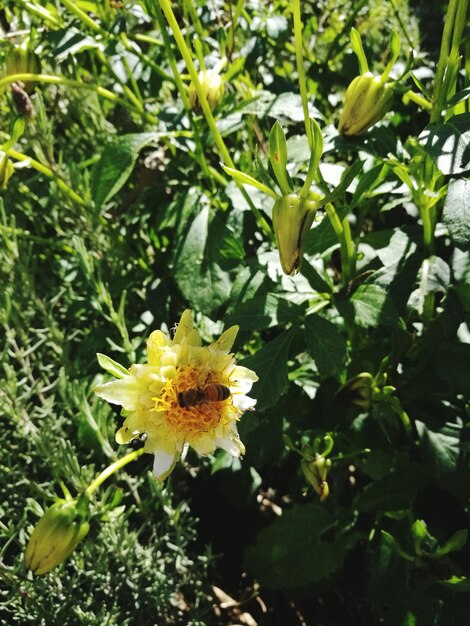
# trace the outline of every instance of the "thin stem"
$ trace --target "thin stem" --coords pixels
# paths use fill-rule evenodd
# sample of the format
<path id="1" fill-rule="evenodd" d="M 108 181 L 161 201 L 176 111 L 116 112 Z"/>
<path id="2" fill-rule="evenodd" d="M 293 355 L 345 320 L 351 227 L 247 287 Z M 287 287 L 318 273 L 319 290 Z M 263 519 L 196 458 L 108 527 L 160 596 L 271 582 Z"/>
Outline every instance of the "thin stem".
<path id="1" fill-rule="evenodd" d="M 62 85 L 80 89 L 85 89 L 93 91 L 102 97 L 115 103 L 117 103 L 126 108 L 130 108 L 135 111 L 144 116 L 149 123 L 156 125 L 158 124 L 158 119 L 152 115 L 144 111 L 141 107 L 139 108 L 118 96 L 109 90 L 91 83 L 87 83 L 76 80 L 69 79 L 52 75 L 27 73 L 19 73 L 10 75 L 0 79 L 0 88 L 11 83 L 21 81 L 25 82 L 29 81 L 43 83 Z"/>
<path id="2" fill-rule="evenodd" d="M 345 286 L 349 281 L 351 274 L 351 263 L 354 252 L 349 225 L 348 223 L 346 230 L 344 224 L 345 220 L 341 221 L 334 207 L 330 202 L 324 207 L 331 224 L 338 238 L 340 244 L 342 277 L 342 285 Z"/>
<path id="3" fill-rule="evenodd" d="M 117 471 L 140 456 L 144 453 L 144 447 L 143 447 L 129 453 L 116 461 L 109 466 L 98 475 L 88 487 L 84 493 L 89 497 L 100 487 L 103 482 Z"/>
<path id="4" fill-rule="evenodd" d="M 189 49 L 174 14 L 169 0 L 161 0 L 160 4 L 174 37 L 181 54 L 184 60 L 192 81 L 195 87 L 201 108 L 214 140 L 217 146 L 225 164 L 233 168 L 235 167 L 221 135 L 217 127 L 205 94 L 201 84 Z"/>
<path id="5" fill-rule="evenodd" d="M 87 202 L 66 184 L 64 180 L 60 178 L 49 168 L 34 159 L 15 150 L 10 148 L 5 151 L 8 156 L 18 161 L 27 162 L 34 169 L 49 178 L 54 180 L 59 188 L 75 202 L 83 206 L 89 206 Z"/>
<path id="6" fill-rule="evenodd" d="M 76 3 L 69 0 L 60 0 L 63 5 L 86 25 L 90 28 L 95 32 L 104 35 L 109 34 L 86 13 L 77 6 Z"/>
<path id="7" fill-rule="evenodd" d="M 433 123 L 439 120 L 443 109 L 446 93 L 444 89 L 444 75 L 448 66 L 451 57 L 457 58 L 463 30 L 465 25 L 468 6 L 468 0 L 450 0 L 445 20 L 438 63 L 434 82 L 433 99 L 434 107 L 429 120 Z"/>
<path id="8" fill-rule="evenodd" d="M 200 134 L 198 125 L 195 123 L 188 97 L 187 91 L 181 79 L 177 64 L 167 32 L 164 23 L 162 14 L 160 8 L 157 3 L 156 8 L 156 15 L 165 45 L 165 49 L 168 57 L 173 74 L 175 83 L 189 117 L 190 123 L 193 130 L 197 154 L 200 158 L 200 163 L 202 170 L 205 175 L 210 176 L 209 169 L 202 145 L 202 140 Z"/>
<path id="9" fill-rule="evenodd" d="M 185 63 L 196 90 L 200 105 L 214 141 L 218 148 L 224 162 L 228 166 L 235 169 L 235 166 L 225 145 L 224 141 L 216 124 L 210 108 L 205 94 L 203 90 L 190 52 L 174 14 L 169 0 L 160 0 L 160 3 L 154 2 L 158 13 L 158 4 L 160 4 Z M 273 234 L 268 224 L 242 185 L 238 185 L 244 197 L 248 202 L 258 224 L 267 236 L 272 240 Z"/>
<path id="10" fill-rule="evenodd" d="M 411 101 L 412 101 L 422 108 L 429 111 L 433 109 L 433 105 L 424 97 L 409 89 L 403 96 L 403 102 L 407 105 Z"/>
<path id="11" fill-rule="evenodd" d="M 294 0 L 293 7 L 294 29 L 296 63 L 299 83 L 306 133 L 310 149 L 311 151 L 313 148 L 313 135 L 310 120 L 308 105 L 308 96 L 307 91 L 303 57 L 302 25 L 300 7 L 300 0 Z"/>
<path id="12" fill-rule="evenodd" d="M 422 207 L 420 212 L 423 226 L 423 243 L 426 257 L 429 257 L 432 253 L 433 248 L 434 232 L 434 228 L 431 217 L 428 207 Z"/>

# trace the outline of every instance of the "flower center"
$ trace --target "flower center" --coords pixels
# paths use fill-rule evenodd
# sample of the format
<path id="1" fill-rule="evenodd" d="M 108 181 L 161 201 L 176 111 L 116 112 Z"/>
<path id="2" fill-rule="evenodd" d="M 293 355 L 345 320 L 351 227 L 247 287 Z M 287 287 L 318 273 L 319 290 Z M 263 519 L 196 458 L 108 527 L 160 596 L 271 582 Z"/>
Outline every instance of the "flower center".
<path id="1" fill-rule="evenodd" d="M 155 409 L 165 415 L 166 424 L 173 432 L 188 438 L 199 433 L 212 431 L 218 426 L 227 406 L 231 405 L 231 398 L 227 395 L 228 389 L 219 375 L 209 371 L 186 366 L 178 369 L 176 377 L 168 381 L 155 401 Z"/>

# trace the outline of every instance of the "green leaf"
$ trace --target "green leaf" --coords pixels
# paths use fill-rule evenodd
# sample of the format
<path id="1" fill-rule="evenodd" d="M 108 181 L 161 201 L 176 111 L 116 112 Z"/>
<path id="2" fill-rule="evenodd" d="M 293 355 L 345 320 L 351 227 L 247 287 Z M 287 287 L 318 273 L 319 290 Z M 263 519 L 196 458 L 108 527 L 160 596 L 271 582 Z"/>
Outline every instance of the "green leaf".
<path id="1" fill-rule="evenodd" d="M 450 282 L 450 269 L 447 263 L 439 257 L 434 256 L 424 260 L 421 267 L 418 278 L 419 287 L 411 294 L 408 306 L 422 315 L 427 295 L 431 293 L 446 293 Z"/>
<path id="2" fill-rule="evenodd" d="M 230 326 L 235 324 L 239 325 L 241 329 L 258 330 L 280 325 L 284 326 L 289 323 L 294 323 L 301 315 L 304 307 L 291 302 L 286 298 L 286 294 L 266 293 L 268 294 L 258 294 L 254 297 L 238 305 L 228 317 L 226 320 L 226 325 Z"/>
<path id="3" fill-rule="evenodd" d="M 435 432 L 431 430 L 421 421 L 416 421 L 416 426 L 420 440 L 420 446 L 422 453 L 424 463 L 439 477 L 450 473 L 456 470 L 459 455 L 459 446 L 460 440 L 455 434 L 443 432 Z"/>
<path id="4" fill-rule="evenodd" d="M 463 250 L 470 250 L 470 180 L 461 178 L 462 179 L 451 180 L 448 186 L 448 191 L 444 206 L 442 219 L 449 231 L 450 236 L 454 244 L 459 248 Z"/>
<path id="5" fill-rule="evenodd" d="M 289 349 L 296 331 L 295 327 L 283 332 L 273 340 L 265 345 L 254 355 L 242 360 L 241 364 L 255 371 L 260 379 L 256 384 L 250 394 L 258 400 L 257 409 L 263 410 L 276 404 L 276 403 L 286 390 L 289 384 L 287 364 Z"/>
<path id="6" fill-rule="evenodd" d="M 246 184 L 254 187 L 258 189 L 274 199 L 276 200 L 280 197 L 274 191 L 265 185 L 249 175 L 242 172 L 233 168 L 223 165 L 221 165 L 224 171 L 236 181 L 244 185 Z"/>
<path id="7" fill-rule="evenodd" d="M 463 529 L 457 531 L 442 545 L 437 549 L 434 555 L 435 557 L 439 558 L 451 552 L 461 551 L 468 539 L 468 529 Z"/>
<path id="8" fill-rule="evenodd" d="M 457 175 L 465 172 L 470 169 L 470 113 L 466 113 L 454 116 L 442 124 L 431 124 L 426 127 L 419 137 L 419 141 L 428 154 L 434 161 L 439 170 L 446 175 Z"/>
<path id="9" fill-rule="evenodd" d="M 268 155 L 271 166 L 279 186 L 283 195 L 287 195 L 293 192 L 293 188 L 286 169 L 287 163 L 287 148 L 285 135 L 283 129 L 277 120 L 272 127 L 269 136 L 269 151 Z"/>
<path id="10" fill-rule="evenodd" d="M 109 373 L 117 378 L 121 379 L 129 375 L 129 371 L 124 367 L 109 357 L 101 353 L 97 353 L 97 358 L 100 366 Z"/>
<path id="11" fill-rule="evenodd" d="M 355 312 L 355 320 L 358 325 L 364 327 L 376 327 L 379 325 L 396 325 L 398 322 L 398 315 L 394 304 L 389 295 L 389 291 L 382 286 L 370 283 L 360 285 L 351 298 L 351 303 L 353 304 Z"/>
<path id="12" fill-rule="evenodd" d="M 97 211 L 118 192 L 126 182 L 131 174 L 136 160 L 140 151 L 146 146 L 156 141 L 159 136 L 154 133 L 139 133 L 124 135 L 116 139 L 105 148 L 93 169 L 91 180 L 91 192 Z"/>
<path id="13" fill-rule="evenodd" d="M 311 355 L 315 362 L 321 375 L 326 377 L 339 374 L 343 371 L 347 354 L 347 344 L 345 339 L 340 333 L 333 323 L 318 315 L 309 315 L 305 320 L 306 340 L 307 346 Z"/>
<path id="14" fill-rule="evenodd" d="M 245 553 L 245 563 L 250 572 L 266 587 L 276 589 L 282 588 L 286 589 L 302 587 L 325 578 L 335 572 L 341 565 L 352 537 L 341 536 L 332 541 L 322 539 L 322 535 L 335 520 L 321 505 L 311 503 L 304 505 L 296 505 L 286 512 L 271 525 L 260 532 L 255 545 L 248 548 Z"/>
<path id="15" fill-rule="evenodd" d="M 227 301 L 232 285 L 232 281 L 227 260 L 223 257 L 221 252 L 224 248 L 224 239 L 233 236 L 220 217 L 211 212 L 209 206 L 205 205 L 189 223 L 187 232 L 181 235 L 180 239 L 181 245 L 175 252 L 174 261 L 174 275 L 181 292 L 194 308 L 208 315 Z"/>

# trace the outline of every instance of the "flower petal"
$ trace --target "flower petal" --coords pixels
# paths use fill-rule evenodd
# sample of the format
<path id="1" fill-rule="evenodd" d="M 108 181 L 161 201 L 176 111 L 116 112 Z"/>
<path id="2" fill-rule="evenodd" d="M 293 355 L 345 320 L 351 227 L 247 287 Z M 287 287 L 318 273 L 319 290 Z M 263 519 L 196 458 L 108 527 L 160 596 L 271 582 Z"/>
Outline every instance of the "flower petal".
<path id="1" fill-rule="evenodd" d="M 127 410 L 134 410 L 137 408 L 139 392 L 139 381 L 133 376 L 126 376 L 124 378 L 99 385 L 94 388 L 94 392 L 99 396 L 112 404 L 120 405 Z"/>
<path id="2" fill-rule="evenodd" d="M 115 439 L 118 444 L 126 444 L 133 440 L 133 439 L 139 435 L 139 431 L 131 431 L 127 426 L 123 426 L 116 432 Z"/>
<path id="3" fill-rule="evenodd" d="M 171 341 L 167 335 L 160 330 L 156 330 L 151 333 L 147 341 L 147 345 L 148 361 L 149 365 L 158 365 L 160 358 L 159 353 L 161 348 L 171 345 Z"/>
<path id="4" fill-rule="evenodd" d="M 240 455 L 245 453 L 245 446 L 238 437 L 238 433 L 235 431 L 236 438 L 233 436 L 217 437 L 216 442 L 216 446 L 222 449 L 229 454 L 234 457 L 239 457 Z"/>
<path id="5" fill-rule="evenodd" d="M 239 409 L 242 413 L 246 411 L 253 410 L 256 404 L 257 400 L 251 398 L 245 395 L 241 394 L 233 393 L 232 398 L 233 405 Z"/>
<path id="6" fill-rule="evenodd" d="M 180 455 L 176 450 L 172 453 L 167 452 L 163 448 L 155 451 L 154 463 L 153 468 L 153 474 L 158 480 L 162 480 L 166 479 L 168 475 L 172 472 L 176 464 L 179 459 Z"/>
<path id="7" fill-rule="evenodd" d="M 193 330 L 193 325 L 192 314 L 191 310 L 187 309 L 183 313 L 180 320 L 173 338 L 173 343 L 176 344 L 181 343 L 184 338 Z"/>
<path id="8" fill-rule="evenodd" d="M 232 347 L 239 330 L 239 325 L 234 325 L 222 333 L 219 339 L 209 346 L 210 349 L 223 352 L 229 352 Z"/>

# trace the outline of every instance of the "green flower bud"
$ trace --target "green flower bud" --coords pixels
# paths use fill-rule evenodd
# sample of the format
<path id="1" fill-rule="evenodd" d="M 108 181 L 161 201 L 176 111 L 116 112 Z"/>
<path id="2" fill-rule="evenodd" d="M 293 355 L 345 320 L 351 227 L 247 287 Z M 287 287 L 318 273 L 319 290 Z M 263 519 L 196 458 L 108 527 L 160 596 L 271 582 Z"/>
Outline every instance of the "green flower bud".
<path id="1" fill-rule="evenodd" d="M 12 161 L 8 158 L 7 154 L 3 154 L 3 157 L 0 157 L 0 190 L 6 189 L 9 180 L 14 172 L 14 167 Z"/>
<path id="2" fill-rule="evenodd" d="M 225 90 L 223 80 L 217 71 L 207 70 L 199 72 L 198 78 L 211 110 L 214 110 L 222 98 Z M 189 86 L 189 90 L 188 94 L 191 107 L 200 113 L 201 109 L 195 86 L 192 81 Z"/>
<path id="3" fill-rule="evenodd" d="M 273 208 L 273 225 L 280 257 L 281 266 L 285 274 L 292 276 L 300 270 L 303 254 L 305 237 L 311 226 L 316 212 L 316 194 L 311 192 L 307 198 L 303 198 L 296 194 L 289 194 L 276 201 Z"/>
<path id="4" fill-rule="evenodd" d="M 22 46 L 18 46 L 10 49 L 5 58 L 3 75 L 7 76 L 26 73 L 40 73 L 40 61 L 38 56 L 32 51 Z M 23 82 L 23 87 L 26 92 L 30 93 L 34 87 L 35 82 Z"/>
<path id="5" fill-rule="evenodd" d="M 367 372 L 363 372 L 351 378 L 344 383 L 337 392 L 336 395 L 338 398 L 365 409 L 369 409 L 371 407 L 373 390 L 372 388 L 373 378 L 371 374 Z"/>
<path id="6" fill-rule="evenodd" d="M 353 79 L 346 92 L 344 107 L 340 118 L 339 127 L 339 132 L 349 136 L 360 135 L 382 118 L 389 109 L 392 101 L 393 93 L 391 86 L 384 83 L 381 77 L 373 75 L 371 72 L 367 72 Z"/>
<path id="7" fill-rule="evenodd" d="M 89 530 L 89 524 L 78 510 L 76 500 L 60 500 L 50 507 L 44 514 L 35 527 L 25 552 L 25 562 L 27 567 L 32 570 L 34 574 L 39 575 L 47 573 L 65 560 L 74 550 L 80 541 L 85 537 Z"/>
<path id="8" fill-rule="evenodd" d="M 326 500 L 329 495 L 329 486 L 326 480 L 328 472 L 332 464 L 330 460 L 322 456 L 317 455 L 316 459 L 312 461 L 304 457 L 301 462 L 301 467 L 306 480 L 320 497 L 320 502 Z"/>

